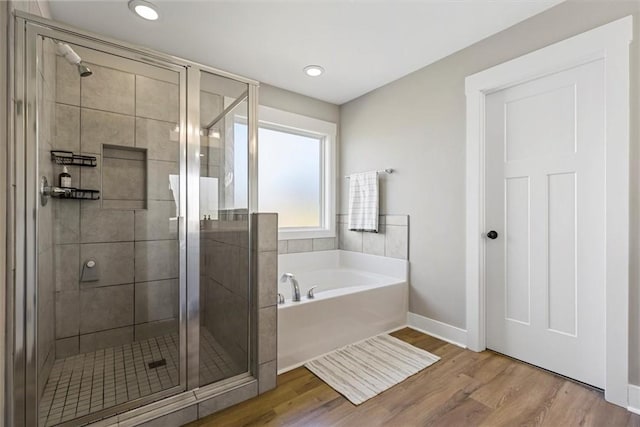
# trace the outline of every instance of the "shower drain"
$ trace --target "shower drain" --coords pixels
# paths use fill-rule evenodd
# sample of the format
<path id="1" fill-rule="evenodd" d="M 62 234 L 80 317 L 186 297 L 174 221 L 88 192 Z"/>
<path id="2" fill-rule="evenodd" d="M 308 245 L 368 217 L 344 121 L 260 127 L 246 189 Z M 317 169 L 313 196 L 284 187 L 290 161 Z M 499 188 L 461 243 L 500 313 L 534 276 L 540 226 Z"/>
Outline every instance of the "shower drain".
<path id="1" fill-rule="evenodd" d="M 165 366 L 167 363 L 165 358 L 150 362 L 148 364 L 149 369 L 154 369 L 160 367 Z"/>

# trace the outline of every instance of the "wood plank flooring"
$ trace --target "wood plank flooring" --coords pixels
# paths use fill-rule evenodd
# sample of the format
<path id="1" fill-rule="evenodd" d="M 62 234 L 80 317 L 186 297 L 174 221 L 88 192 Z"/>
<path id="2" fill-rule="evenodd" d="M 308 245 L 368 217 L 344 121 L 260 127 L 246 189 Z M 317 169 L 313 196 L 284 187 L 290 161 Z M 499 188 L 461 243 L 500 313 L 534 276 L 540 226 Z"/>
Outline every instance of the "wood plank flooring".
<path id="1" fill-rule="evenodd" d="M 358 406 L 352 404 L 305 368 L 298 368 L 279 376 L 277 388 L 262 395 L 190 424 L 189 427 L 250 426 L 367 426 L 538 426 L 627 426 L 640 427 L 640 416 L 632 414 L 623 408 L 607 403 L 600 392 L 537 368 L 490 351 L 479 353 L 466 350 L 408 328 L 391 334 L 398 338 L 440 356 L 442 360 L 381 394 Z"/>

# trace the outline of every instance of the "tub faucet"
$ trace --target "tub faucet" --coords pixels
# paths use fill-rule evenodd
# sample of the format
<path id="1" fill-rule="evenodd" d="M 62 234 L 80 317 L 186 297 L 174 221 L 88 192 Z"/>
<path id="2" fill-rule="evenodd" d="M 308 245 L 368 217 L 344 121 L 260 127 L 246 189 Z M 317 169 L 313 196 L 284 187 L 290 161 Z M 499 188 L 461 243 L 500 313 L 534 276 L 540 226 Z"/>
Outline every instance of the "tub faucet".
<path id="1" fill-rule="evenodd" d="M 307 298 L 310 299 L 314 299 L 315 297 L 314 293 L 314 289 L 318 287 L 319 286 L 315 285 L 310 288 L 309 289 L 307 293 Z"/>
<path id="2" fill-rule="evenodd" d="M 288 279 L 291 283 L 292 287 L 292 301 L 297 302 L 301 301 L 301 298 L 299 285 L 297 280 L 296 280 L 294 275 L 290 273 L 286 273 L 281 276 L 281 277 L 280 281 L 283 283 L 287 282 Z"/>

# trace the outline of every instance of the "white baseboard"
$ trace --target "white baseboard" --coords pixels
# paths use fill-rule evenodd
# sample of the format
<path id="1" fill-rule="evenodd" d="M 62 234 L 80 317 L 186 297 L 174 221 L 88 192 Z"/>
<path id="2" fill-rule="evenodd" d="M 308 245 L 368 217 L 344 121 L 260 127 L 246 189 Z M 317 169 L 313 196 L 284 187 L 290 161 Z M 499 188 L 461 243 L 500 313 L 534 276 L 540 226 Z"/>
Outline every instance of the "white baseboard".
<path id="1" fill-rule="evenodd" d="M 407 315 L 407 325 L 412 328 L 420 331 L 432 336 L 463 348 L 466 348 L 467 336 L 467 331 L 463 329 L 410 312 Z"/>
<path id="2" fill-rule="evenodd" d="M 636 414 L 640 414 L 640 386 L 629 384 L 628 387 L 628 405 L 627 409 L 631 412 Z"/>

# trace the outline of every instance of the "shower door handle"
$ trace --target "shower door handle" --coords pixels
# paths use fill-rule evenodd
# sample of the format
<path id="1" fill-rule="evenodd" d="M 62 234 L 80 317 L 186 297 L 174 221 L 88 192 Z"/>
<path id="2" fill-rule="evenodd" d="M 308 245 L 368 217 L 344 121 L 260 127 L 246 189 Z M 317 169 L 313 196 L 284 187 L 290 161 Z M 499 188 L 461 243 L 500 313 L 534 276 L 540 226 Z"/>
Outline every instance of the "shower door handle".
<path id="1" fill-rule="evenodd" d="M 179 237 L 181 230 L 185 230 L 186 232 L 185 217 L 181 215 L 175 217 L 176 225 L 176 233 L 177 231 Z"/>

